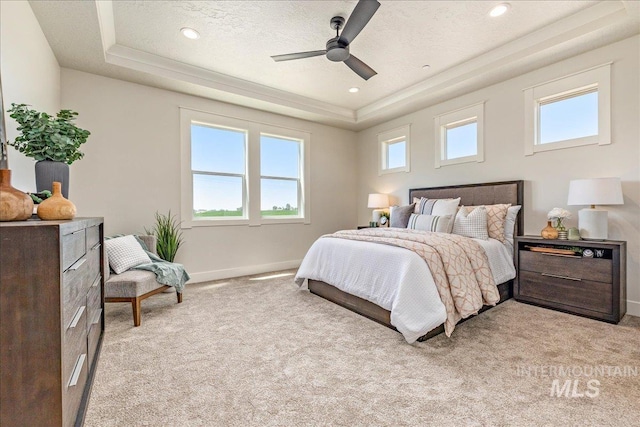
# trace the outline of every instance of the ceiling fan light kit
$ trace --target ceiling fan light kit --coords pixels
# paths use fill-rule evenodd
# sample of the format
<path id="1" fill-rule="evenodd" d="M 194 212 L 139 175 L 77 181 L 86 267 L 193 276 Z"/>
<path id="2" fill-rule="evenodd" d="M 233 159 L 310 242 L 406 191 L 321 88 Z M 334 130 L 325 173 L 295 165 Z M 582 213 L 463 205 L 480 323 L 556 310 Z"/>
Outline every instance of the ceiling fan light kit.
<path id="1" fill-rule="evenodd" d="M 359 0 L 359 1 L 346 24 L 344 18 L 340 16 L 336 16 L 330 19 L 330 27 L 336 31 L 336 36 L 327 41 L 325 50 L 311 51 L 271 56 L 276 62 L 307 58 L 324 55 L 331 61 L 336 62 L 343 62 L 357 74 L 365 80 L 367 80 L 377 74 L 372 68 L 354 56 L 350 54 L 349 45 L 368 23 L 381 4 L 376 0 Z M 339 29 L 343 29 L 341 35 Z"/>

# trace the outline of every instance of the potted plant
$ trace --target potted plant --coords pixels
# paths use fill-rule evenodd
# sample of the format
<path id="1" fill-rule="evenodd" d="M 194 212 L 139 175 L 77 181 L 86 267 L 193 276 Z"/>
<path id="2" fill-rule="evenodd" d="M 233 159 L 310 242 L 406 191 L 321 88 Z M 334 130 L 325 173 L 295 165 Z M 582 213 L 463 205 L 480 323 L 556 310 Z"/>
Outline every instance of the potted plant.
<path id="1" fill-rule="evenodd" d="M 145 227 L 145 234 L 156 236 L 157 242 L 156 247 L 156 251 L 159 257 L 166 261 L 173 262 L 177 252 L 183 241 L 182 234 L 180 230 L 179 224 L 175 218 L 170 212 L 166 215 L 156 212 L 155 216 L 156 220 L 154 227 L 150 230 Z"/>
<path id="2" fill-rule="evenodd" d="M 61 110 L 55 117 L 48 114 L 31 109 L 25 104 L 18 104 L 12 103 L 12 108 L 8 110 L 10 117 L 16 120 L 19 125 L 17 130 L 22 133 L 9 144 L 25 155 L 33 158 L 37 161 L 35 169 L 37 191 L 51 190 L 53 181 L 61 182 L 63 197 L 68 198 L 69 174 L 69 165 L 85 156 L 79 149 L 81 144 L 85 143 L 91 132 L 77 127 L 73 122 L 78 113 L 71 110 Z"/>

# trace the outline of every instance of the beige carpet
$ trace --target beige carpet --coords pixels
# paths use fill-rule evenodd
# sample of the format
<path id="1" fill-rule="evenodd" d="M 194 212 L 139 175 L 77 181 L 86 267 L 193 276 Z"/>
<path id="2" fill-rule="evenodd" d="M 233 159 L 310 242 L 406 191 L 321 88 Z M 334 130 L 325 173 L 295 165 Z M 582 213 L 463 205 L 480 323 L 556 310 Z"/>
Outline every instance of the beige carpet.
<path id="1" fill-rule="evenodd" d="M 142 327 L 134 328 L 129 304 L 108 304 L 106 310 L 107 329 L 85 426 L 191 426 L 424 425 L 479 426 L 484 425 L 551 426 L 572 425 L 623 426 L 640 425 L 640 319 L 628 316 L 617 326 L 510 301 L 459 326 L 451 339 L 441 335 L 426 342 L 408 346 L 400 334 L 297 288 L 291 276 L 253 282 L 247 278 L 186 286 L 183 304 L 175 304 L 175 294 L 161 294 L 143 302 Z M 576 395 L 598 391 L 597 397 L 551 397 L 552 382 L 557 379 L 561 386 L 569 378 L 572 389 L 577 379 Z M 638 376 L 613 370 L 608 375 L 586 376 L 594 366 L 633 367 Z M 577 376 L 561 377 L 550 370 L 571 368 Z M 587 389 L 587 380 L 599 380 L 599 386 Z M 522 376 L 522 368 L 531 369 L 532 376 Z"/>

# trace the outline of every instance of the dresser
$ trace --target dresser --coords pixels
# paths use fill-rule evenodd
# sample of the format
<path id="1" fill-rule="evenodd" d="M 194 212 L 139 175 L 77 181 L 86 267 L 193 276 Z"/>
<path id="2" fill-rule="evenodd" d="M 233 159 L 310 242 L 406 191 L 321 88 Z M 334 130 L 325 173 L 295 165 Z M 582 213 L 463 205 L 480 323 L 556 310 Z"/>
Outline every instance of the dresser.
<path id="1" fill-rule="evenodd" d="M 618 323 L 626 312 L 626 241 L 596 241 L 546 240 L 536 236 L 517 236 L 516 240 L 516 260 L 518 275 L 514 285 L 514 296 L 516 300 L 612 323 Z"/>
<path id="2" fill-rule="evenodd" d="M 82 425 L 104 331 L 103 264 L 103 218 L 78 218 L 70 221 L 44 221 L 0 222 L 0 425 L 4 427 L 23 426 L 75 426 Z"/>

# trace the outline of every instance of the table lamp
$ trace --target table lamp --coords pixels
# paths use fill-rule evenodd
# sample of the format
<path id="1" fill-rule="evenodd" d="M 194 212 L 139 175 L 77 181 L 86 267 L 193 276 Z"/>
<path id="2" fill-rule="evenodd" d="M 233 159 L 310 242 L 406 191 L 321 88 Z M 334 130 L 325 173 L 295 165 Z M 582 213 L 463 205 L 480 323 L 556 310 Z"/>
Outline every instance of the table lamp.
<path id="1" fill-rule="evenodd" d="M 579 229 L 580 235 L 583 239 L 592 240 L 604 240 L 608 238 L 608 214 L 606 210 L 600 210 L 595 208 L 596 205 L 619 205 L 623 204 L 623 197 L 620 178 L 595 178 L 591 179 L 570 180 L 568 199 L 567 205 L 590 205 L 590 208 L 581 209 L 579 212 Z"/>
<path id="2" fill-rule="evenodd" d="M 384 194 L 379 194 L 369 194 L 368 199 L 368 208 L 373 208 L 372 219 L 373 222 L 379 223 L 381 216 L 385 208 L 389 207 L 389 200 L 388 195 Z"/>

